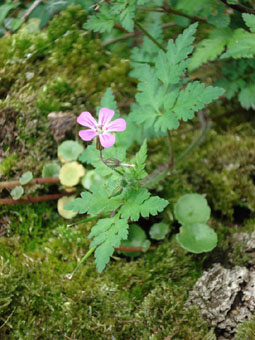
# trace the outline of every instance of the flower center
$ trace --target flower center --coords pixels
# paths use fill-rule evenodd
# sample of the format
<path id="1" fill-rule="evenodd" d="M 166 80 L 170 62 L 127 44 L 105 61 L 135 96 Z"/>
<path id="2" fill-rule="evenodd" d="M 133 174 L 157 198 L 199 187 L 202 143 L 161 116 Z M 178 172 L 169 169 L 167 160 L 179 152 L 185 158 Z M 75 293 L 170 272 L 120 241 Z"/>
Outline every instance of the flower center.
<path id="1" fill-rule="evenodd" d="M 104 126 L 102 125 L 100 125 L 96 127 L 96 132 L 99 134 L 103 134 L 104 132 Z"/>

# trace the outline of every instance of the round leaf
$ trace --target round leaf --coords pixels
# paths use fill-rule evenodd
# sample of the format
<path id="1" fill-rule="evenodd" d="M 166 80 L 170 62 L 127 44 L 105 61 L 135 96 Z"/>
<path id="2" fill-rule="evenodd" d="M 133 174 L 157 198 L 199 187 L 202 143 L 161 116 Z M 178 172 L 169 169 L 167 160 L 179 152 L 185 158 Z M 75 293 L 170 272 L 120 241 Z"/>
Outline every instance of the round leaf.
<path id="1" fill-rule="evenodd" d="M 150 242 L 147 238 L 146 234 L 142 228 L 135 224 L 131 224 L 129 227 L 129 231 L 128 238 L 127 240 L 122 240 L 120 246 L 123 247 L 142 247 L 144 252 L 145 251 L 149 248 L 150 244 Z M 138 256 L 142 253 L 140 252 L 129 252 L 121 251 L 121 253 L 127 256 L 134 257 Z"/>
<path id="2" fill-rule="evenodd" d="M 177 202 L 174 207 L 174 213 L 176 218 L 181 224 L 204 223 L 206 223 L 210 217 L 210 213 L 211 211 L 206 199 L 201 195 L 199 194 L 187 194 L 182 196 L 181 196 Z"/>
<path id="3" fill-rule="evenodd" d="M 83 166 L 77 162 L 72 162 L 64 164 L 60 170 L 59 175 L 60 183 L 68 187 L 72 187 L 78 184 L 81 177 L 84 176 L 85 172 L 85 170 Z"/>
<path id="4" fill-rule="evenodd" d="M 31 171 L 27 171 L 29 172 L 24 173 L 21 177 L 19 181 L 21 185 L 24 185 L 28 183 L 33 179 L 33 175 Z"/>
<path id="5" fill-rule="evenodd" d="M 90 170 L 86 172 L 86 173 L 81 180 L 81 183 L 85 189 L 90 189 L 91 186 L 94 185 L 101 183 L 102 183 L 103 179 L 95 170 Z"/>
<path id="6" fill-rule="evenodd" d="M 73 141 L 65 141 L 59 145 L 58 150 L 58 154 L 59 158 L 63 163 L 77 160 L 77 159 L 82 152 L 83 150 L 83 146 L 77 142 Z"/>
<path id="7" fill-rule="evenodd" d="M 177 234 L 176 238 L 181 247 L 193 253 L 199 253 L 208 252 L 215 248 L 217 244 L 217 235 L 214 230 L 205 224 L 197 223 L 192 224 L 183 225 L 179 234 Z"/>
<path id="8" fill-rule="evenodd" d="M 57 206 L 58 212 L 61 216 L 67 219 L 71 219 L 77 215 L 77 212 L 71 211 L 73 210 L 68 210 L 64 209 L 64 205 L 65 206 L 69 203 L 73 202 L 75 200 L 75 196 L 64 196 L 58 200 Z"/>
<path id="9" fill-rule="evenodd" d="M 42 177 L 58 177 L 60 169 L 60 166 L 58 164 L 54 163 L 48 163 L 44 165 L 42 172 Z"/>
<path id="10" fill-rule="evenodd" d="M 11 195 L 14 200 L 17 200 L 23 195 L 24 191 L 23 187 L 21 186 L 18 186 L 14 187 L 11 191 Z"/>
<path id="11" fill-rule="evenodd" d="M 156 240 L 160 240 L 164 239 L 167 234 L 168 234 L 169 230 L 169 226 L 165 223 L 156 223 L 155 225 L 154 223 L 150 229 L 149 233 L 151 238 Z"/>

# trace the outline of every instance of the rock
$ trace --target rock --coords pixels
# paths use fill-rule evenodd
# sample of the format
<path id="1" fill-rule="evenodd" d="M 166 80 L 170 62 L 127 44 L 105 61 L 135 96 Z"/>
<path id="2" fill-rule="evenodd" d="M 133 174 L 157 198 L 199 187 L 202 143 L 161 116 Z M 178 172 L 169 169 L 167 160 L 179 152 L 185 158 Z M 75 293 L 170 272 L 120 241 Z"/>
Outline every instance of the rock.
<path id="1" fill-rule="evenodd" d="M 255 309 L 255 271 L 250 271 L 245 267 L 236 266 L 232 269 L 227 269 L 216 263 L 211 270 L 206 271 L 196 283 L 189 295 L 186 305 L 188 307 L 195 305 L 200 310 L 203 317 L 222 334 L 219 340 L 230 339 L 235 332 L 236 327 L 238 323 L 249 320 L 252 316 Z"/>

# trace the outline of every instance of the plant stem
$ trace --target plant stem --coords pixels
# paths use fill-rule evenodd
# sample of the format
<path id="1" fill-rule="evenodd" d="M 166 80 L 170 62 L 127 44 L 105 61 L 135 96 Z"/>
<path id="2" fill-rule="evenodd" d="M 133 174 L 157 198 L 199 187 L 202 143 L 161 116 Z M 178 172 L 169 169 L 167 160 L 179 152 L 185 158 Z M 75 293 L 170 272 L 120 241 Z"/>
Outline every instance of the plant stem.
<path id="1" fill-rule="evenodd" d="M 135 20 L 136 21 L 134 21 L 136 25 L 150 40 L 158 47 L 166 53 L 167 51 L 151 34 L 146 30 L 145 30 L 143 26 Z"/>
<path id="2" fill-rule="evenodd" d="M 24 14 L 21 19 L 25 21 L 27 20 L 29 16 L 34 10 L 42 1 L 43 0 L 35 0 L 34 2 L 28 9 Z"/>
<path id="3" fill-rule="evenodd" d="M 96 247 L 94 247 L 90 249 L 83 257 L 75 268 L 73 272 L 71 274 L 67 274 L 66 277 L 71 280 L 73 276 L 81 265 L 85 262 L 90 255 L 96 250 Z"/>
<path id="4" fill-rule="evenodd" d="M 114 43 L 137 36 L 144 34 L 144 32 L 139 31 L 135 31 L 130 33 L 124 34 L 122 35 L 113 39 L 102 43 L 102 46 L 105 47 Z M 167 24 L 163 24 L 162 27 L 164 29 L 169 27 L 176 26 L 176 24 L 174 23 L 165 23 Z"/>
<path id="5" fill-rule="evenodd" d="M 203 140 L 207 134 L 211 126 L 211 122 L 210 122 L 207 120 L 202 112 L 199 112 L 198 115 L 200 121 L 201 127 L 200 131 L 198 135 L 189 146 L 176 160 L 176 164 L 179 165 L 183 160 L 184 159 L 188 157 L 193 151 Z"/>
<path id="6" fill-rule="evenodd" d="M 244 13 L 255 14 L 255 10 L 253 9 L 248 8 L 244 6 L 237 4 L 230 4 L 226 2 L 228 1 L 224 0 L 219 0 L 223 3 L 228 7 L 232 8 L 232 9 L 241 12 L 239 13 Z"/>
<path id="7" fill-rule="evenodd" d="M 179 166 L 185 158 L 186 158 L 193 152 L 195 148 L 199 146 L 207 134 L 210 128 L 211 124 L 208 120 L 206 120 L 202 112 L 199 112 L 198 117 L 199 117 L 201 129 L 198 135 L 184 152 L 178 157 L 176 157 L 175 162 L 175 167 Z M 144 187 L 150 188 L 156 184 L 160 181 L 165 178 L 165 177 L 169 172 L 170 168 L 174 168 L 173 167 L 169 162 L 161 165 L 161 166 L 139 182 Z"/>
<path id="8" fill-rule="evenodd" d="M 173 147 L 172 143 L 171 134 L 169 130 L 170 129 L 167 129 L 167 133 L 169 148 L 169 167 L 172 167 L 174 164 L 174 158 Z"/>
<path id="9" fill-rule="evenodd" d="M 172 8 L 167 8 L 164 6 L 161 7 L 162 11 L 163 12 L 167 12 L 165 13 L 173 14 L 179 16 L 185 17 L 185 18 L 189 19 L 194 22 L 195 21 L 206 23 L 206 20 L 199 17 L 193 17 L 183 13 L 177 10 L 171 9 Z"/>
<path id="10" fill-rule="evenodd" d="M 65 277 L 71 280 L 72 279 L 74 274 L 76 273 L 78 269 L 88 258 L 96 249 L 96 247 L 94 247 L 90 249 L 83 257 L 75 268 L 73 272 L 70 274 L 66 274 L 66 276 Z M 118 247 L 113 249 L 120 251 L 133 252 L 142 252 L 143 250 L 143 248 L 141 247 L 126 247 L 122 246 L 124 247 Z"/>
<path id="11" fill-rule="evenodd" d="M 73 195 L 73 193 L 69 193 L 65 192 L 66 193 L 51 194 L 39 196 L 28 197 L 15 200 L 11 198 L 4 198 L 0 199 L 0 205 L 3 204 L 7 204 L 7 205 L 19 203 L 34 203 L 52 200 L 56 200 L 60 198 L 65 196 L 69 196 Z"/>
<path id="12" fill-rule="evenodd" d="M 60 181 L 58 177 L 47 177 L 43 178 L 36 178 L 32 180 L 26 184 L 25 185 L 43 184 L 48 184 L 57 183 Z M 21 185 L 19 181 L 9 181 L 11 182 L 6 181 L 4 182 L 0 182 L 0 189 L 9 188 L 10 188 Z"/>
<path id="13" fill-rule="evenodd" d="M 124 247 L 120 247 L 114 248 L 115 250 L 129 252 L 143 252 L 143 248 L 141 247 L 134 247 L 122 246 Z"/>
<path id="14" fill-rule="evenodd" d="M 67 227 L 70 227 L 84 223 L 92 221 L 101 218 L 98 216 L 94 216 L 84 219 L 78 221 L 72 224 L 68 224 Z"/>

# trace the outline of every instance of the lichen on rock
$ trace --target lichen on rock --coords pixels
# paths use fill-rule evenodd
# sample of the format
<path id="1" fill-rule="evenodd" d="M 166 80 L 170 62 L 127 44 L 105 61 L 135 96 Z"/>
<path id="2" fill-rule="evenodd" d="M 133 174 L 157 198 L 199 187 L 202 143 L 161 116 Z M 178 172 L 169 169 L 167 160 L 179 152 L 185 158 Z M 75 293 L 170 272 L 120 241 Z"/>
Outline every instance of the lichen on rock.
<path id="1" fill-rule="evenodd" d="M 189 295 L 186 305 L 188 307 L 195 305 L 199 309 L 201 314 L 211 325 L 217 329 L 220 335 L 220 340 L 231 339 L 231 337 L 235 332 L 237 325 L 252 318 L 255 307 L 255 270 L 249 270 L 245 267 L 236 266 L 232 269 L 223 268 L 220 264 L 216 264 L 208 271 L 204 272 L 198 281 L 197 281 Z"/>

